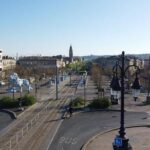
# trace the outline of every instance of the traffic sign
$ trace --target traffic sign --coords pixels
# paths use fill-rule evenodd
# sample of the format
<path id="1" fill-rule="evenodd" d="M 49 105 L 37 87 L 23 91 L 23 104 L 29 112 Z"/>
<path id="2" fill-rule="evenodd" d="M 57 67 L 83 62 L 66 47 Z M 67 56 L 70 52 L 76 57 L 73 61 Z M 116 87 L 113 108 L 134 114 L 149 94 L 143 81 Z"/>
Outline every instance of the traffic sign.
<path id="1" fill-rule="evenodd" d="M 114 143 L 115 146 L 120 147 L 122 146 L 122 138 L 118 137 L 116 137 Z"/>

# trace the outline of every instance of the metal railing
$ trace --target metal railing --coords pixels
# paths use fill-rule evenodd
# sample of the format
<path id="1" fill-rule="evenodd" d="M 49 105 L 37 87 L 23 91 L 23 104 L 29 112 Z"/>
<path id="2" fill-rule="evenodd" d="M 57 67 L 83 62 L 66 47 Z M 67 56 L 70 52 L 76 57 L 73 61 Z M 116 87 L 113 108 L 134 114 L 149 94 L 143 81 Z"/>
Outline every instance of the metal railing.
<path id="1" fill-rule="evenodd" d="M 45 113 L 46 112 L 48 111 L 48 107 L 50 103 L 46 106 L 39 112 L 28 122 L 17 132 L 16 133 L 16 134 L 11 137 L 10 140 L 9 139 L 6 143 L 5 140 L 3 146 L 1 143 L 0 150 L 11 150 L 15 149 L 16 150 L 18 146 L 20 140 L 32 130 L 38 122 L 43 116 Z"/>

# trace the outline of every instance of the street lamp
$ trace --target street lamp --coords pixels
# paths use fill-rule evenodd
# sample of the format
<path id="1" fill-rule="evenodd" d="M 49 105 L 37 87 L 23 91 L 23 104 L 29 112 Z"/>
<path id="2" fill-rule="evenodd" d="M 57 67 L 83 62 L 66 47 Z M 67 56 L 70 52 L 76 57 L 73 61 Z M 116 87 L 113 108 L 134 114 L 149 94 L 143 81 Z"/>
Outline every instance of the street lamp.
<path id="1" fill-rule="evenodd" d="M 37 92 L 38 86 L 37 88 L 37 83 L 35 83 L 35 97 L 37 96 Z"/>
<path id="2" fill-rule="evenodd" d="M 71 69 L 68 75 L 70 76 L 70 87 L 71 85 L 71 76 L 72 74 Z"/>
<path id="3" fill-rule="evenodd" d="M 13 77 L 13 92 L 12 90 L 13 94 L 13 101 L 15 98 L 15 79 Z"/>
<path id="4" fill-rule="evenodd" d="M 123 50 L 121 57 L 121 66 L 118 61 L 114 67 L 113 66 L 113 70 L 115 74 L 115 76 L 114 76 L 111 84 L 112 92 L 113 96 L 116 96 L 121 89 L 121 107 L 120 120 L 120 124 L 119 135 L 116 136 L 113 143 L 113 149 L 116 150 L 132 150 L 132 148 L 129 142 L 129 139 L 125 137 L 126 132 L 125 134 L 124 119 L 124 82 L 125 74 L 129 67 L 134 66 L 135 68 L 139 68 L 135 65 L 136 64 L 130 65 L 125 68 L 125 53 Z M 136 73 L 136 77 L 132 87 L 133 88 L 133 92 L 137 92 L 137 89 L 139 89 L 139 81 Z M 120 70 L 121 84 L 120 86 L 119 80 L 117 76 L 117 71 L 118 67 Z"/>
<path id="5" fill-rule="evenodd" d="M 55 82 L 56 86 L 56 100 L 58 100 L 58 67 L 56 63 L 56 84 Z"/>
<path id="6" fill-rule="evenodd" d="M 147 102 L 150 102 L 150 77 L 148 78 L 148 89 Z M 150 76 L 150 60 L 150 56 L 149 58 L 148 71 L 148 77 L 149 75 Z"/>
<path id="7" fill-rule="evenodd" d="M 139 80 L 136 72 L 136 77 L 133 83 L 132 88 L 132 93 L 135 101 L 136 101 L 140 93 L 140 90 L 141 86 L 139 82 Z"/>
<path id="8" fill-rule="evenodd" d="M 111 99 L 113 103 L 113 100 L 118 103 L 119 97 L 120 99 L 120 94 L 121 88 L 117 74 L 113 76 L 110 86 L 110 91 L 111 89 L 110 93 L 111 91 Z"/>
<path id="9" fill-rule="evenodd" d="M 18 98 L 18 102 L 19 106 L 18 110 L 21 111 L 25 110 L 24 109 L 22 106 L 22 86 L 20 84 L 20 98 Z"/>
<path id="10" fill-rule="evenodd" d="M 83 79 L 84 91 L 84 109 L 85 107 L 86 95 L 86 88 L 85 90 L 86 83 L 86 79 Z"/>

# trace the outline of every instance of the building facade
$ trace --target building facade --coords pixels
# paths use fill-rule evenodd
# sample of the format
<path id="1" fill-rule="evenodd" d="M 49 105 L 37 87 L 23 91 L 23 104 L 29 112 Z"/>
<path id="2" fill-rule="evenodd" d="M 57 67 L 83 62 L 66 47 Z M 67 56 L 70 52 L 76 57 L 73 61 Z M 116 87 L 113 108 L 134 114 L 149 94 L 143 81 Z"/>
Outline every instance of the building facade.
<path id="1" fill-rule="evenodd" d="M 14 69 L 16 66 L 16 61 L 13 57 L 5 56 L 3 54 L 2 50 L 0 50 L 0 77 L 1 79 L 5 78 L 7 74 L 14 70 Z"/>
<path id="2" fill-rule="evenodd" d="M 14 73 L 14 70 L 16 66 L 16 60 L 12 57 L 7 56 L 3 56 L 2 63 L 3 63 L 2 72 L 2 78 L 7 78 L 13 71 Z"/>
<path id="3" fill-rule="evenodd" d="M 129 59 L 129 64 L 130 66 L 134 65 L 138 67 L 140 70 L 144 69 L 144 60 L 138 59 Z M 137 68 L 133 66 L 134 67 L 130 67 L 129 70 L 129 71 L 131 75 L 134 74 L 137 69 Z"/>
<path id="4" fill-rule="evenodd" d="M 27 57 L 20 57 L 17 62 L 18 65 L 29 68 L 37 68 L 35 69 L 40 68 L 49 69 L 56 68 L 56 66 L 59 67 L 65 67 L 65 62 L 64 64 L 63 58 L 52 57 L 44 56 L 31 56 Z"/>
<path id="5" fill-rule="evenodd" d="M 5 71 L 7 70 L 11 70 L 15 69 L 16 65 L 16 61 L 13 57 L 3 56 L 2 63 L 3 61 L 3 69 L 1 70 Z"/>

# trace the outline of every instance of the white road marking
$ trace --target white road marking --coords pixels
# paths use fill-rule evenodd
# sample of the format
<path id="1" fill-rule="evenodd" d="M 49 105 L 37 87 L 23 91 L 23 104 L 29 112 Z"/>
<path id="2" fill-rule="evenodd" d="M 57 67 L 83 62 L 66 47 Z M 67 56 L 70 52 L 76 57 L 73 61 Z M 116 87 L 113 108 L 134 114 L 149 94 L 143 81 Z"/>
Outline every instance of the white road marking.
<path id="1" fill-rule="evenodd" d="M 46 149 L 47 150 L 49 149 L 52 143 L 52 141 L 53 141 L 55 136 L 58 131 L 59 128 L 62 123 L 63 120 L 61 120 L 56 129 L 48 145 Z"/>
<path id="2" fill-rule="evenodd" d="M 59 141 L 60 144 L 64 143 L 67 144 L 76 144 L 77 142 L 77 138 L 69 137 L 61 137 Z"/>

